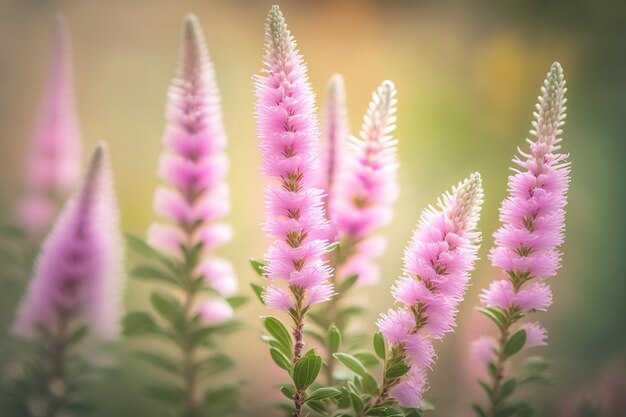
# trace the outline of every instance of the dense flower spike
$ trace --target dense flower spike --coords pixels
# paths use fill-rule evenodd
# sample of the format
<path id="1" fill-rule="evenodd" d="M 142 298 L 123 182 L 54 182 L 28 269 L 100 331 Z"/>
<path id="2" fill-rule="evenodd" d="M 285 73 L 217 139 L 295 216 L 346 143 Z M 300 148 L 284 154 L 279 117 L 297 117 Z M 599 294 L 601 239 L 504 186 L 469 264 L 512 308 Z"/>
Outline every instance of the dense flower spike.
<path id="1" fill-rule="evenodd" d="M 359 284 L 374 285 L 378 279 L 377 267 L 372 261 L 384 252 L 385 240 L 378 236 L 372 237 L 371 234 L 392 220 L 392 205 L 398 197 L 397 172 L 397 140 L 391 135 L 395 128 L 397 99 L 395 87 L 391 81 L 384 81 L 373 94 L 363 121 L 359 138 L 352 138 L 349 156 L 338 178 L 332 207 L 331 218 L 342 246 L 347 254 L 337 273 L 339 279 L 354 275 L 359 275 Z"/>
<path id="2" fill-rule="evenodd" d="M 185 22 L 180 59 L 177 73 L 170 86 L 166 114 L 168 122 L 164 137 L 165 150 L 160 160 L 159 175 L 167 183 L 157 189 L 154 203 L 156 212 L 168 220 L 167 224 L 158 223 L 152 226 L 148 232 L 150 244 L 176 256 L 182 256 L 182 248 L 191 249 L 198 244 L 202 245 L 201 256 L 202 262 L 198 270 L 210 285 L 224 296 L 233 295 L 237 288 L 237 283 L 232 267 L 227 260 L 207 256 L 212 250 L 230 240 L 232 233 L 228 224 L 218 221 L 229 212 L 229 190 L 226 180 L 228 161 L 225 151 L 227 141 L 222 119 L 220 100 L 213 67 L 199 22 L 195 16 L 187 15 Z"/>
<path id="3" fill-rule="evenodd" d="M 490 252 L 489 257 L 493 265 L 502 269 L 508 278 L 492 282 L 488 289 L 483 291 L 480 299 L 487 308 L 480 310 L 497 322 L 499 335 L 493 346 L 492 357 L 487 356 L 485 338 L 475 344 L 475 351 L 489 362 L 491 381 L 487 386 L 489 391 L 489 411 L 482 410 L 489 415 L 495 415 L 506 406 L 502 399 L 512 393 L 502 394 L 506 389 L 503 381 L 509 358 L 505 348 L 516 338 L 519 347 L 521 341 L 526 349 L 546 344 L 547 330 L 535 323 L 519 323 L 524 316 L 536 310 L 546 310 L 552 302 L 552 294 L 544 279 L 554 276 L 561 263 L 559 248 L 564 239 L 564 226 L 566 199 L 570 178 L 570 165 L 566 155 L 559 153 L 566 108 L 564 95 L 566 91 L 564 76 L 560 64 L 555 62 L 551 67 L 544 82 L 534 116 L 532 135 L 534 140 L 527 139 L 529 151 L 518 150 L 519 155 L 512 160 L 516 166 L 508 180 L 509 196 L 504 200 L 500 209 L 500 219 L 503 225 L 494 233 L 495 245 Z"/>
<path id="4" fill-rule="evenodd" d="M 65 328 L 68 332 L 68 322 L 89 326 L 88 338 L 94 341 L 111 340 L 117 338 L 120 313 L 121 293 L 123 282 L 123 263 L 122 242 L 112 176 L 107 147 L 101 143 L 94 152 L 82 186 L 66 204 L 51 233 L 44 242 L 27 295 L 21 307 L 14 331 L 24 338 L 36 338 L 40 325 L 52 332 Z"/>
<path id="5" fill-rule="evenodd" d="M 438 210 L 432 206 L 425 210 L 404 254 L 404 276 L 398 279 L 392 289 L 393 296 L 402 306 L 381 316 L 377 324 L 381 332 L 391 345 L 400 345 L 412 367 L 409 377 L 392 388 L 391 393 L 402 406 L 419 407 L 423 393 L 427 386 L 425 372 L 434 360 L 433 340 L 442 339 L 445 334 L 453 330 L 457 308 L 464 295 L 479 247 L 480 234 L 476 229 L 483 200 L 482 180 L 476 172 L 441 197 Z"/>
<path id="6" fill-rule="evenodd" d="M 329 300 L 333 294 L 332 286 L 328 282 L 331 272 L 325 261 L 327 240 L 323 239 L 324 231 L 327 226 L 322 201 L 323 192 L 315 187 L 319 166 L 317 153 L 318 133 L 315 116 L 314 97 L 306 73 L 306 67 L 279 8 L 275 5 L 270 11 L 266 21 L 264 74 L 255 76 L 257 128 L 263 159 L 262 173 L 272 180 L 265 192 L 267 220 L 263 228 L 269 236 L 276 239 L 266 255 L 267 264 L 264 269 L 266 278 L 275 283 L 268 286 L 263 296 L 268 306 L 284 310 L 294 309 L 299 315 L 311 305 Z M 289 292 L 277 286 L 281 280 L 289 287 Z"/>
<path id="7" fill-rule="evenodd" d="M 37 121 L 28 153 L 26 179 L 26 194 L 20 205 L 18 215 L 22 224 L 31 234 L 36 235 L 46 231 L 52 222 L 68 192 L 74 188 L 79 180 L 81 159 L 81 134 L 75 106 L 73 78 L 72 74 L 70 38 L 64 19 L 58 15 L 55 21 L 54 34 L 53 56 L 43 97 L 41 102 Z"/>
<path id="8" fill-rule="evenodd" d="M 347 118 L 346 99 L 344 80 L 340 74 L 334 74 L 330 79 L 327 86 L 322 115 L 322 141 L 321 141 L 319 186 L 326 194 L 325 198 L 327 214 L 330 214 L 330 208 L 335 195 L 335 185 L 338 174 L 342 171 L 345 143 L 346 145 L 349 135 L 349 126 Z"/>
<path id="9" fill-rule="evenodd" d="M 527 140 L 530 149 L 528 153 L 521 150 L 513 162 L 519 167 L 509 179 L 508 186 L 510 195 L 503 201 L 500 213 L 501 227 L 494 234 L 495 246 L 490 253 L 492 264 L 502 269 L 508 276 L 508 280 L 496 281 L 483 293 L 482 300 L 487 306 L 505 309 L 518 309 L 524 312 L 532 310 L 545 310 L 551 303 L 552 297 L 549 287 L 541 281 L 556 274 L 561 262 L 561 255 L 558 249 L 564 238 L 564 225 L 566 198 L 569 182 L 570 165 L 566 155 L 559 153 L 563 123 L 565 118 L 565 82 L 562 69 L 558 63 L 554 63 L 544 82 L 531 132 L 537 140 Z"/>

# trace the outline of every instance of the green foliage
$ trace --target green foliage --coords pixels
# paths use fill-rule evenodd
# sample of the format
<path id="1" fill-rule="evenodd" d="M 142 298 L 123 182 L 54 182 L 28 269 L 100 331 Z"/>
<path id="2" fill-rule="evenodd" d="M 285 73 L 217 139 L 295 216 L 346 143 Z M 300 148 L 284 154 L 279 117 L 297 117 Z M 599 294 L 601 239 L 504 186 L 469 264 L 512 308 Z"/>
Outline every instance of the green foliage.
<path id="1" fill-rule="evenodd" d="M 294 366 L 292 375 L 294 384 L 298 390 L 306 390 L 316 379 L 321 369 L 322 363 L 322 358 L 314 354 L 308 354 L 301 357 Z"/>
<path id="2" fill-rule="evenodd" d="M 507 341 L 504 345 L 502 350 L 501 355 L 504 360 L 519 352 L 524 346 L 527 338 L 526 331 L 522 329 L 514 333 Z"/>

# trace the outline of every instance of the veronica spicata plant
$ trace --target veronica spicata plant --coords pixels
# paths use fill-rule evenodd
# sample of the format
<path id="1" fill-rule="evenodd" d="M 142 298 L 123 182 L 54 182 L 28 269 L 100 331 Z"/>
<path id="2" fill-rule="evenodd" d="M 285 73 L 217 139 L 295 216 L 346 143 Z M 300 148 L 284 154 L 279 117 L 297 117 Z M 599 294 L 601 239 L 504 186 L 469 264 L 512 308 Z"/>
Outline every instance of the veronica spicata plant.
<path id="1" fill-rule="evenodd" d="M 396 146 L 398 141 L 390 135 L 395 128 L 396 115 L 396 91 L 392 81 L 385 81 L 374 91 L 363 121 L 359 138 L 348 136 L 345 118 L 343 85 L 336 76 L 331 83 L 325 118 L 328 132 L 324 135 L 327 143 L 325 171 L 335 175 L 325 174 L 330 224 L 329 230 L 330 240 L 338 242 L 337 248 L 329 254 L 329 263 L 335 272 L 332 279 L 337 286 L 337 295 L 323 308 L 311 316 L 326 334 L 312 333 L 324 345 L 328 353 L 326 370 L 328 383 L 332 384 L 334 380 L 335 358 L 331 355 L 337 351 L 328 342 L 338 340 L 348 346 L 358 345 L 361 338 L 346 331 L 351 317 L 359 313 L 364 313 L 365 309 L 344 299 L 349 290 L 354 286 L 370 286 L 377 283 L 379 272 L 374 260 L 384 253 L 385 239 L 375 233 L 390 222 L 393 214 L 392 207 L 398 195 Z"/>
<path id="2" fill-rule="evenodd" d="M 306 75 L 306 67 L 278 6 L 272 6 L 266 21 L 264 68 L 262 74 L 255 77 L 257 101 L 256 112 L 263 163 L 262 172 L 270 180 L 265 193 L 267 219 L 263 226 L 266 233 L 275 240 L 265 256 L 265 263 L 251 261 L 258 272 L 271 283 L 263 288 L 254 286 L 265 305 L 272 309 L 287 312 L 293 321 L 292 332 L 278 319 L 272 316 L 263 318 L 264 324 L 270 335 L 266 339 L 270 345 L 270 353 L 276 364 L 288 372 L 293 383 L 283 387 L 283 391 L 292 402 L 288 407 L 295 417 L 303 415 L 303 404 L 320 393 L 308 393 L 307 389 L 314 383 L 321 369 L 323 359 L 312 350 L 305 352 L 304 327 L 307 314 L 313 305 L 328 301 L 335 293 L 329 280 L 332 272 L 325 259 L 329 251 L 328 242 L 325 237 L 327 226 L 323 205 L 323 190 L 314 187 L 318 179 L 319 163 L 317 150 L 319 137 L 314 104 L 315 97 Z"/>
<path id="3" fill-rule="evenodd" d="M 475 342 L 473 348 L 477 357 L 488 369 L 488 381 L 478 381 L 488 395 L 487 406 L 474 405 L 475 412 L 481 417 L 509 416 L 522 411 L 530 413 L 533 407 L 525 402 L 512 403 L 507 401 L 519 385 L 541 379 L 548 365 L 544 359 L 537 357 L 529 357 L 518 372 L 510 366 L 511 358 L 522 350 L 546 344 L 547 332 L 540 324 L 521 320 L 538 310 L 546 310 L 553 300 L 549 286 L 544 281 L 548 278 L 554 276 L 561 263 L 561 255 L 558 249 L 563 242 L 566 198 L 570 179 L 570 164 L 567 160 L 567 155 L 559 153 L 566 108 L 564 95 L 566 91 L 564 75 L 560 63 L 553 63 L 544 82 L 534 116 L 532 135 L 534 140 L 527 139 L 529 151 L 519 150 L 519 155 L 513 161 L 516 167 L 508 182 L 509 195 L 502 204 L 500 211 L 501 227 L 494 233 L 495 245 L 489 256 L 492 264 L 505 272 L 508 278 L 495 281 L 480 295 L 483 306 L 479 310 L 495 323 L 498 333 L 497 338 L 484 337 Z"/>
<path id="4" fill-rule="evenodd" d="M 229 190 L 226 180 L 228 161 L 225 151 L 226 139 L 214 71 L 197 17 L 190 15 L 185 19 L 180 60 L 177 73 L 169 89 L 166 115 L 167 123 L 164 140 L 165 150 L 160 159 L 159 175 L 165 183 L 156 190 L 154 208 L 166 221 L 152 225 L 148 232 L 148 242 L 129 236 L 128 243 L 144 256 L 147 263 L 135 267 L 131 273 L 136 278 L 162 284 L 160 288 L 150 293 L 150 301 L 155 313 L 131 312 L 125 319 L 125 333 L 130 336 L 145 335 L 163 337 L 176 347 L 176 357 L 159 350 L 142 350 L 136 354 L 171 377 L 148 388 L 149 393 L 168 403 L 186 417 L 197 417 L 234 411 L 233 395 L 235 384 L 208 387 L 207 379 L 229 368 L 234 363 L 227 355 L 216 350 L 214 342 L 217 336 L 236 327 L 233 319 L 233 309 L 244 302 L 246 298 L 237 296 L 237 282 L 231 263 L 213 255 L 214 249 L 228 241 L 232 235 L 229 225 L 219 220 L 229 212 Z"/>
<path id="5" fill-rule="evenodd" d="M 80 389 L 93 365 L 109 364 L 110 359 L 103 345 L 118 338 L 123 273 L 123 261 L 122 244 L 111 170 L 106 145 L 100 144 L 93 154 L 82 186 L 68 201 L 42 247 L 27 294 L 20 308 L 13 332 L 25 342 L 19 353 L 17 369 L 11 371 L 6 388 L 13 400 L 9 407 L 13 415 L 42 415 L 51 417 L 65 415 L 73 409 L 84 409 Z"/>

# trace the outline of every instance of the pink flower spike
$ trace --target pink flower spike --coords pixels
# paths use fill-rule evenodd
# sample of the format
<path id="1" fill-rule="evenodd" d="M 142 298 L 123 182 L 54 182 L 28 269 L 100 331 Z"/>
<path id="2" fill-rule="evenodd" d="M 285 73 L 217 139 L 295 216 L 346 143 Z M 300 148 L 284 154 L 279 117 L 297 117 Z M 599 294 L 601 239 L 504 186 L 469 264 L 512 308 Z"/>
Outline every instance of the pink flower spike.
<path id="1" fill-rule="evenodd" d="M 266 21 L 264 68 L 261 75 L 255 76 L 257 129 L 263 160 L 262 172 L 270 181 L 265 191 L 266 221 L 263 227 L 267 234 L 276 239 L 266 255 L 265 277 L 269 280 L 279 280 L 289 284 L 291 295 L 271 284 L 267 287 L 263 296 L 267 307 L 283 310 L 293 308 L 300 312 L 310 305 L 329 300 L 333 293 L 332 285 L 327 282 L 332 274 L 325 261 L 327 242 L 324 238 L 328 224 L 325 219 L 321 190 L 314 188 L 319 175 L 318 144 L 319 136 L 314 106 L 315 98 L 306 75 L 306 67 L 278 6 L 272 6 Z"/>
<path id="2" fill-rule="evenodd" d="M 382 249 L 379 253 L 368 252 L 368 248 L 360 246 L 361 242 L 367 240 L 374 233 L 391 222 L 393 215 L 392 207 L 398 197 L 397 171 L 398 167 L 397 154 L 397 140 L 391 135 L 395 129 L 397 99 L 395 85 L 390 81 L 384 81 L 373 94 L 363 121 L 359 138 L 352 137 L 345 157 L 339 158 L 345 161 L 337 177 L 335 187 L 331 190 L 333 196 L 330 215 L 338 240 L 351 249 L 346 263 L 353 263 L 352 257 L 364 259 L 366 257 L 370 262 L 382 254 Z M 375 284 L 379 277 L 371 272 L 358 281 L 360 285 Z M 338 278 L 339 282 L 347 277 L 340 268 Z M 353 272 L 354 268 L 348 268 L 348 273 Z"/>
<path id="3" fill-rule="evenodd" d="M 209 258 L 214 249 L 230 241 L 233 235 L 230 225 L 219 220 L 228 214 L 230 193 L 226 178 L 228 171 L 228 159 L 225 152 L 227 140 L 223 123 L 219 92 L 217 87 L 213 65 L 209 57 L 208 50 L 198 19 L 193 14 L 185 17 L 178 68 L 169 88 L 166 110 L 167 123 L 164 136 L 164 150 L 160 159 L 159 176 L 164 182 L 155 192 L 154 209 L 165 221 L 151 225 L 148 231 L 148 242 L 158 249 L 176 257 L 183 257 L 182 247 L 189 249 L 201 243 L 200 264 L 197 270 L 211 286 L 224 296 L 233 295 L 237 289 L 237 280 L 233 269 L 229 262 L 223 259 Z M 216 299 L 210 303 L 219 303 Z"/>
<path id="4" fill-rule="evenodd" d="M 430 367 L 435 357 L 432 340 L 442 339 L 445 334 L 453 330 L 458 303 L 462 300 L 479 247 L 480 234 L 476 229 L 483 200 L 482 182 L 479 173 L 474 173 L 440 198 L 438 209 L 431 207 L 424 211 L 417 227 L 404 253 L 404 275 L 397 280 L 392 289 L 392 296 L 404 306 L 381 315 L 377 323 L 379 330 L 391 345 L 402 345 L 412 367 L 409 376 L 393 389 L 392 394 L 402 406 L 418 407 L 426 387 L 426 368 Z"/>
<path id="5" fill-rule="evenodd" d="M 80 177 L 81 155 L 81 134 L 75 102 L 71 57 L 71 43 L 65 20 L 59 14 L 55 20 L 53 53 L 52 60 L 34 131 L 28 152 L 26 167 L 26 196 L 18 211 L 18 216 L 23 226 L 32 234 L 36 235 L 45 231 L 53 220 L 58 208 L 58 201 L 65 199 L 67 194 L 75 187 Z"/>
<path id="6" fill-rule="evenodd" d="M 117 339 L 119 332 L 119 319 L 121 311 L 121 294 L 124 276 L 122 242 L 112 176 L 106 144 L 99 144 L 92 156 L 83 184 L 67 203 L 42 247 L 27 294 L 20 308 L 14 331 L 20 336 L 32 339 L 37 336 L 37 327 L 56 328 L 55 324 L 69 316 L 75 317 L 78 325 L 88 325 L 88 344 L 96 349 L 96 342 Z"/>

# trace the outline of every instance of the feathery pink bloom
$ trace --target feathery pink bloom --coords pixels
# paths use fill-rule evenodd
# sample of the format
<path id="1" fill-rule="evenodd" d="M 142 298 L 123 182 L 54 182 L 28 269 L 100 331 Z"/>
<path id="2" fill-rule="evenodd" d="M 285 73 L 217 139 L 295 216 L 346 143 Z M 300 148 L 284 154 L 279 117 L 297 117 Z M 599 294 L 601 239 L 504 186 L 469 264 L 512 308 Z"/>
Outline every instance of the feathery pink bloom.
<path id="1" fill-rule="evenodd" d="M 80 177 L 81 141 L 80 128 L 75 104 L 73 78 L 71 60 L 71 47 L 69 34 L 64 20 L 60 15 L 55 20 L 53 53 L 52 60 L 35 128 L 28 152 L 26 179 L 26 194 L 19 207 L 18 216 L 24 227 L 32 234 L 38 234 L 47 230 L 57 213 L 60 203 L 76 185 Z"/>
<path id="2" fill-rule="evenodd" d="M 89 327 L 88 339 L 94 341 L 115 339 L 119 332 L 118 328 L 121 309 L 121 294 L 124 273 L 122 243 L 112 175 L 107 148 L 104 144 L 100 144 L 94 152 L 82 186 L 68 201 L 49 235 L 43 244 L 27 294 L 20 308 L 14 331 L 24 338 L 36 338 L 39 325 L 52 330 L 60 320 L 68 316 Z"/>
<path id="3" fill-rule="evenodd" d="M 182 256 L 182 247 L 190 248 L 202 243 L 201 261 L 197 271 L 212 286 L 224 296 L 232 295 L 237 290 L 237 281 L 232 267 L 228 261 L 209 256 L 213 249 L 226 243 L 232 239 L 232 232 L 229 225 L 219 220 L 229 212 L 230 191 L 226 179 L 229 165 L 225 150 L 227 143 L 213 65 L 209 58 L 207 46 L 198 19 L 193 15 L 188 15 L 185 20 L 182 42 L 182 48 L 177 73 L 170 86 L 166 111 L 167 124 L 164 137 L 165 149 L 159 162 L 159 175 L 165 183 L 156 190 L 154 203 L 155 211 L 168 222 L 153 224 L 148 231 L 148 240 L 155 247 L 174 256 Z"/>
<path id="4" fill-rule="evenodd" d="M 398 279 L 392 289 L 393 296 L 402 306 L 381 316 L 377 323 L 380 331 L 391 344 L 401 344 L 404 348 L 412 367 L 419 371 L 419 377 L 411 376 L 399 386 L 400 397 L 395 397 L 402 406 L 418 407 L 423 391 L 415 387 L 425 387 L 425 369 L 431 365 L 434 359 L 433 341 L 441 338 L 453 329 L 457 307 L 464 295 L 479 247 L 480 234 L 476 229 L 483 199 L 482 182 L 479 174 L 475 173 L 442 196 L 436 209 L 432 206 L 423 212 L 419 223 L 404 253 L 404 276 Z M 415 396 L 406 396 L 410 388 Z"/>
<path id="5" fill-rule="evenodd" d="M 538 346 L 542 346 L 547 345 L 547 333 L 546 329 L 536 323 L 528 322 L 520 325 L 519 328 L 525 330 L 526 334 L 526 342 L 524 348 L 526 349 Z"/>
<path id="6" fill-rule="evenodd" d="M 370 262 L 381 255 L 384 250 L 384 246 L 371 247 L 362 254 L 360 244 L 368 237 L 382 227 L 390 223 L 393 215 L 392 206 L 398 195 L 397 174 L 398 165 L 396 153 L 397 140 L 391 135 L 395 128 L 397 99 L 395 87 L 391 81 L 384 81 L 373 94 L 363 121 L 359 138 L 353 137 L 350 143 L 351 147 L 336 181 L 336 187 L 332 190 L 333 196 L 330 217 L 339 241 L 350 251 L 346 263 L 353 265 L 357 262 L 366 260 Z M 375 271 L 371 270 L 368 275 L 358 279 L 360 284 L 374 284 L 379 279 Z M 351 268 L 339 268 L 338 279 L 349 277 L 346 273 L 360 272 Z"/>
<path id="7" fill-rule="evenodd" d="M 198 307 L 198 309 L 202 322 L 207 325 L 213 325 L 221 323 L 232 318 L 234 314 L 234 311 L 232 307 L 226 300 L 218 298 L 203 301 Z"/>
<path id="8" fill-rule="evenodd" d="M 544 310 L 552 303 L 552 295 L 548 286 L 541 281 L 555 275 L 561 263 L 559 248 L 563 241 L 566 198 L 570 179 L 570 164 L 567 160 L 567 155 L 559 153 L 566 108 L 564 95 L 566 90 L 562 67 L 554 62 L 542 87 L 532 132 L 535 140 L 527 139 L 529 151 L 518 150 L 519 154 L 513 161 L 517 167 L 508 180 L 509 195 L 503 202 L 500 211 L 501 227 L 494 233 L 495 245 L 489 256 L 493 265 L 502 269 L 508 276 L 508 280 L 495 281 L 482 295 L 481 300 L 485 305 L 505 309 L 518 309 L 524 312 L 531 310 Z"/>
<path id="9" fill-rule="evenodd" d="M 497 345 L 497 341 L 493 337 L 489 337 L 483 336 L 478 339 L 472 343 L 471 348 L 473 358 L 479 362 L 485 367 L 495 359 L 495 355 L 494 350 Z"/>
<path id="10" fill-rule="evenodd" d="M 342 170 L 345 148 L 349 135 L 349 126 L 347 118 L 346 99 L 344 80 L 340 74 L 334 74 L 330 79 L 327 86 L 322 115 L 322 137 L 320 153 L 320 165 L 319 186 L 326 194 L 325 198 L 327 214 L 330 213 L 334 198 L 336 193 L 334 189 L 337 177 Z"/>
<path id="11" fill-rule="evenodd" d="M 406 378 L 390 390 L 390 395 L 397 400 L 401 406 L 406 407 L 417 408 L 421 406 L 423 395 L 428 388 L 428 383 L 426 374 L 427 370 L 423 366 L 415 365 L 410 370 Z"/>
<path id="12" fill-rule="evenodd" d="M 279 8 L 275 6 L 270 10 L 266 23 L 264 68 L 262 74 L 255 77 L 257 130 L 263 159 L 262 173 L 271 180 L 265 191 L 265 199 L 267 219 L 263 227 L 266 233 L 275 240 L 265 257 L 267 264 L 264 269 L 266 278 L 273 282 L 264 293 L 264 300 L 269 307 L 284 310 L 294 307 L 302 308 L 329 300 L 333 294 L 332 286 L 327 282 L 332 273 L 325 260 L 327 241 L 323 238 L 327 226 L 322 201 L 323 191 L 314 187 L 318 181 L 319 163 L 317 152 L 319 136 L 315 117 L 314 96 L 307 78 L 305 65 Z M 277 286 L 277 281 L 283 281 L 290 289 L 290 294 Z"/>

